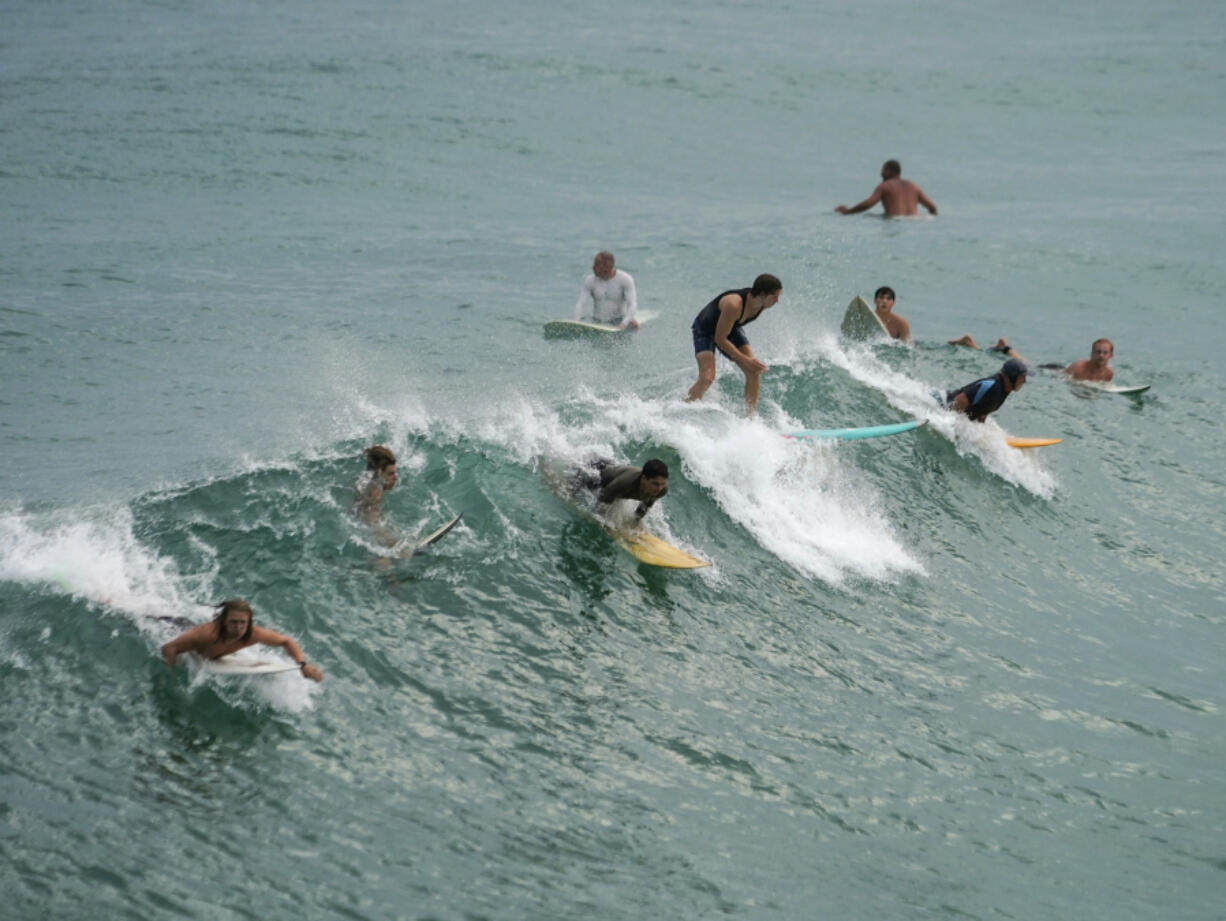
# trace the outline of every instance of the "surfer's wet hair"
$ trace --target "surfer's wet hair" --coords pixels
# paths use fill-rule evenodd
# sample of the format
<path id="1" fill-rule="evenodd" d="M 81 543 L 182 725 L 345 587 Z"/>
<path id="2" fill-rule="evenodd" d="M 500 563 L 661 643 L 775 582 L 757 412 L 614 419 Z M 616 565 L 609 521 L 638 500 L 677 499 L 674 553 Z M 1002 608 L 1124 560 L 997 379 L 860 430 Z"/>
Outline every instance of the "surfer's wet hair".
<path id="1" fill-rule="evenodd" d="M 782 290 L 782 283 L 776 276 L 766 273 L 758 275 L 754 282 L 751 291 L 751 295 L 755 296 L 768 295 L 776 292 Z"/>
<path id="2" fill-rule="evenodd" d="M 883 165 L 883 171 L 893 176 L 901 176 L 901 166 L 899 161 L 892 159 L 886 161 Z"/>
<path id="3" fill-rule="evenodd" d="M 649 479 L 660 477 L 667 479 L 669 475 L 668 469 L 666 464 L 660 460 L 652 458 L 645 462 L 642 469 L 642 476 Z"/>
<path id="4" fill-rule="evenodd" d="M 896 297 L 894 290 L 888 286 L 882 286 L 877 289 L 874 295 L 874 298 L 879 297 L 884 295 L 895 301 Z"/>
<path id="5" fill-rule="evenodd" d="M 386 467 L 397 463 L 394 453 L 384 445 L 374 445 L 365 449 L 364 454 L 368 470 L 382 471 Z"/>
<path id="6" fill-rule="evenodd" d="M 254 625 L 254 614 L 249 603 L 241 599 L 229 599 L 215 605 L 217 612 L 213 621 L 217 628 L 219 638 L 224 637 L 225 633 L 224 626 L 227 615 L 233 611 L 245 612 L 249 617 L 247 629 L 241 638 L 244 642 L 249 639 Z"/>
<path id="7" fill-rule="evenodd" d="M 1112 357 L 1114 353 L 1114 344 L 1110 339 L 1103 337 L 1094 341 L 1091 346 L 1091 355 L 1100 344 L 1104 343 L 1111 349 Z"/>

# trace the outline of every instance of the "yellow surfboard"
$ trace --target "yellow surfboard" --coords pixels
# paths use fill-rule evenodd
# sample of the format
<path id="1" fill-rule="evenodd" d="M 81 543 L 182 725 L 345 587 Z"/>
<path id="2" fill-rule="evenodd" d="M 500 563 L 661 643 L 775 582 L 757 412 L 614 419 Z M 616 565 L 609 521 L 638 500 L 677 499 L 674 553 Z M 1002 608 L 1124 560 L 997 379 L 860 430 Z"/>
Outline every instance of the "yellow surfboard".
<path id="1" fill-rule="evenodd" d="M 1010 447 L 1026 449 L 1053 445 L 1061 442 L 1063 438 L 1033 438 L 1007 437 L 1006 442 Z"/>
<path id="2" fill-rule="evenodd" d="M 646 531 L 623 532 L 609 530 L 610 534 L 616 542 L 641 562 L 650 565 L 668 568 L 689 569 L 708 567 L 710 562 L 695 557 Z"/>

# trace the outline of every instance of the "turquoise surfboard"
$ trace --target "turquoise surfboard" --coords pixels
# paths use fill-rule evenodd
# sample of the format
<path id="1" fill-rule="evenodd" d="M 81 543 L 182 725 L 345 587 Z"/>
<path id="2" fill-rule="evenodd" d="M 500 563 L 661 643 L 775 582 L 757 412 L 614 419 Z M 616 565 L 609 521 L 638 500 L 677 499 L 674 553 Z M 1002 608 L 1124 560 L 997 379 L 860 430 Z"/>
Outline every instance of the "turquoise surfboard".
<path id="1" fill-rule="evenodd" d="M 911 420 L 905 422 L 855 428 L 805 430 L 786 433 L 788 437 L 799 439 L 853 440 L 886 436 L 897 434 L 913 430 L 925 424 L 927 420 Z"/>

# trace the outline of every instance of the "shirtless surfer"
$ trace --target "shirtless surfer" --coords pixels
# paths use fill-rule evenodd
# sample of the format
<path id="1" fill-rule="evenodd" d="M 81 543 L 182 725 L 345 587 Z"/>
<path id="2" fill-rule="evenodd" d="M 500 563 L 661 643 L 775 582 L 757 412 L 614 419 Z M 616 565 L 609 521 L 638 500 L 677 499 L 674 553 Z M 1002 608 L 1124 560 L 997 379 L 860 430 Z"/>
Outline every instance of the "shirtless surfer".
<path id="1" fill-rule="evenodd" d="M 748 413 L 753 416 L 758 400 L 761 376 L 769 367 L 755 357 L 742 327 L 759 318 L 764 311 L 777 303 L 782 293 L 782 283 L 774 275 L 763 273 L 758 276 L 750 288 L 729 290 L 718 295 L 701 310 L 692 323 L 692 337 L 700 376 L 688 391 L 687 402 L 701 399 L 716 377 L 715 352 L 716 348 L 740 367 L 745 376 L 745 400 Z"/>
<path id="2" fill-rule="evenodd" d="M 901 177 L 901 166 L 897 160 L 887 160 L 881 168 L 882 181 L 865 200 L 851 207 L 840 205 L 835 209 L 838 213 L 846 215 L 860 213 L 882 203 L 886 217 L 915 216 L 919 213 L 916 205 L 921 204 L 933 215 L 937 215 L 937 207 L 916 184 Z"/>
<path id="3" fill-rule="evenodd" d="M 229 599 L 216 606 L 218 612 L 212 621 L 193 627 L 161 647 L 161 654 L 171 669 L 176 666 L 178 654 L 193 652 L 207 659 L 217 659 L 258 643 L 283 648 L 298 665 L 304 677 L 321 683 L 324 676 L 322 670 L 307 662 L 302 650 L 292 638 L 255 625 L 252 609 L 248 603 L 240 599 Z"/>
<path id="4" fill-rule="evenodd" d="M 1108 382 L 1113 379 L 1114 371 L 1108 364 L 1114 353 L 1114 346 L 1110 339 L 1103 338 L 1093 341 L 1089 358 L 1076 360 L 1064 369 L 1064 373 L 1073 380 L 1082 381 Z"/>
<path id="5" fill-rule="evenodd" d="M 894 339 L 908 343 L 912 342 L 909 324 L 905 319 L 893 312 L 896 297 L 893 289 L 887 286 L 881 286 L 875 293 L 875 313 L 885 327 L 890 336 Z"/>
<path id="6" fill-rule="evenodd" d="M 359 518 L 374 529 L 380 538 L 390 543 L 395 543 L 397 539 L 394 533 L 382 524 L 382 501 L 384 493 L 393 488 L 398 480 L 396 457 L 390 448 L 383 445 L 374 445 L 365 449 L 366 471 L 355 486 L 354 511 Z"/>
<path id="7" fill-rule="evenodd" d="M 1108 338 L 1096 339 L 1092 344 L 1089 358 L 1076 360 L 1066 367 L 1058 364 L 1042 364 L 1037 367 L 1050 370 L 1060 370 L 1069 378 L 1076 381 L 1108 382 L 1113 379 L 1114 371 L 1109 365 L 1114 352 L 1113 343 Z M 1007 357 L 1025 360 L 1002 336 L 989 350 L 1001 353 Z M 960 338 L 948 340 L 949 344 L 977 349 L 978 345 L 970 335 L 966 334 Z"/>
<path id="8" fill-rule="evenodd" d="M 639 329 L 639 323 L 635 316 L 637 309 L 636 291 L 634 281 L 628 273 L 615 268 L 615 257 L 610 251 L 601 251 L 594 256 L 593 271 L 585 280 L 574 310 L 574 320 L 578 322 L 588 301 L 592 302 L 594 322 L 615 325 L 622 329 Z"/>

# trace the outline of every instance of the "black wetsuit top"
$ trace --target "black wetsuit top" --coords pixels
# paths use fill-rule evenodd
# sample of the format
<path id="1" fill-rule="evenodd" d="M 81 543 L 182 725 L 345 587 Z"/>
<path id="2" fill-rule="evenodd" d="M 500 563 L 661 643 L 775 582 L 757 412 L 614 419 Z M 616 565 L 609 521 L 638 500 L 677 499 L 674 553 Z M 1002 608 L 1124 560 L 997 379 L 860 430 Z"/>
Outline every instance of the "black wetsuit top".
<path id="1" fill-rule="evenodd" d="M 959 394 L 965 394 L 969 400 L 966 415 L 973 421 L 982 422 L 987 416 L 1001 407 L 1008 395 L 1005 389 L 1004 377 L 1001 373 L 992 377 L 977 380 L 959 389 L 947 392 L 946 404 L 950 406 Z"/>
<path id="2" fill-rule="evenodd" d="M 741 316 L 733 325 L 734 330 L 756 320 L 763 311 L 747 320 L 743 318 L 752 288 L 727 290 L 718 295 L 702 309 L 693 322 L 693 326 L 710 338 L 714 338 L 716 327 L 720 314 L 719 302 L 728 294 L 738 294 L 742 300 Z"/>

